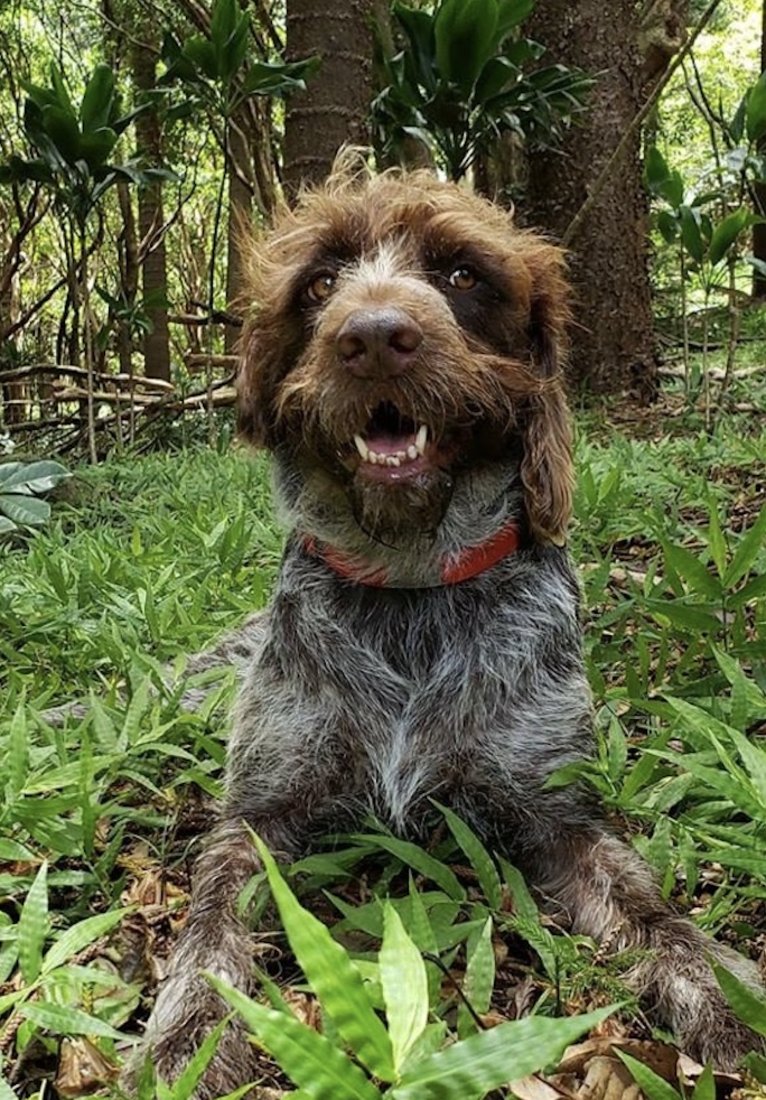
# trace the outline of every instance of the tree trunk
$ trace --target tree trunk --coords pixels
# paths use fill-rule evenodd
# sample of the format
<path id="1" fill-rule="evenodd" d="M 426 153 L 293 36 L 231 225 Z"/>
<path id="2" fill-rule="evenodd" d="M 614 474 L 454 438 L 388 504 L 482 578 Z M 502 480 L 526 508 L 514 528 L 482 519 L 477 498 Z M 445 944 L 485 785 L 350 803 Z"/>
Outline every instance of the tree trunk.
<path id="1" fill-rule="evenodd" d="M 650 400 L 656 392 L 657 361 L 651 305 L 647 249 L 647 202 L 641 182 L 640 135 L 636 133 L 570 246 L 571 277 L 575 288 L 575 320 L 569 369 L 572 381 L 602 394 L 630 390 L 644 400 Z M 547 46 L 544 62 L 577 65 L 598 76 L 582 123 L 570 131 L 561 150 L 531 153 L 525 220 L 562 237 L 642 104 L 643 60 L 639 47 L 639 29 L 634 0 L 614 0 L 608 6 L 593 0 L 573 4 L 566 0 L 540 0 L 528 31 Z"/>
<path id="2" fill-rule="evenodd" d="M 766 264 L 766 224 L 757 224 L 752 228 L 753 256 Z M 753 197 L 754 213 L 766 217 L 766 183 L 758 181 L 753 187 Z M 766 301 L 766 275 L 754 268 L 753 273 L 752 293 L 754 298 L 760 301 Z M 762 8 L 761 58 L 761 71 L 766 70 L 766 0 L 763 1 Z M 761 156 L 766 156 L 766 136 L 758 143 L 758 151 Z"/>
<path id="3" fill-rule="evenodd" d="M 170 381 L 170 356 L 167 308 L 167 266 L 163 226 L 164 222 L 162 182 L 156 181 L 140 189 L 138 195 L 138 223 L 142 257 L 142 288 L 146 312 L 152 328 L 144 337 L 143 346 L 146 376 Z M 157 112 L 151 108 L 136 118 L 135 126 L 138 151 L 147 166 L 159 166 L 162 162 L 162 126 Z M 147 91 L 154 88 L 156 80 L 155 53 L 139 44 L 132 54 L 133 77 L 138 91 Z M 144 37 L 149 34 L 150 29 L 146 23 L 142 29 Z"/>
<path id="4" fill-rule="evenodd" d="M 20 252 L 21 241 L 8 231 L 0 237 L 3 248 L 3 266 L 0 272 L 0 368 L 10 368 L 16 366 L 20 340 L 20 333 L 7 337 L 18 317 Z M 0 413 L 0 427 L 24 422 L 28 418 L 27 382 L 21 379 L 3 383 L 1 388 Z"/>
<path id="5" fill-rule="evenodd" d="M 368 144 L 367 117 L 372 88 L 371 59 L 373 54 L 372 29 L 373 0 L 287 0 L 287 56 L 292 62 L 316 55 L 321 58 L 321 67 L 311 81 L 307 92 L 296 94 L 288 99 L 285 123 L 283 183 L 288 196 L 295 195 L 303 182 L 318 183 L 328 175 L 337 152 L 343 144 Z"/>

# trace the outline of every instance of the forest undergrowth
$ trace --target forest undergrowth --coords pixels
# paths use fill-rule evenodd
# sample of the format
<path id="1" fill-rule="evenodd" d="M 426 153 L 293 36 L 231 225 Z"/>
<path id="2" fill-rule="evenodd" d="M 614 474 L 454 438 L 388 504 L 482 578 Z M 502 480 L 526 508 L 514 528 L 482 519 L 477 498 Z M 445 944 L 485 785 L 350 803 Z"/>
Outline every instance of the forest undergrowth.
<path id="1" fill-rule="evenodd" d="M 202 678 L 211 691 L 196 714 L 181 709 L 184 659 L 266 602 L 282 546 L 270 501 L 267 460 L 236 448 L 189 446 L 178 451 L 116 456 L 98 467 L 79 467 L 53 503 L 53 521 L 33 535 L 14 534 L 0 544 L 0 782 L 5 790 L 0 810 L 0 1097 L 119 1095 L 115 1072 L 141 1028 L 188 899 L 190 864 L 219 796 L 233 674 Z M 766 391 L 755 374 L 729 395 L 735 405 L 710 428 L 671 393 L 649 409 L 593 406 L 576 414 L 578 487 L 571 546 L 583 583 L 585 644 L 599 736 L 598 756 L 582 777 L 598 791 L 618 832 L 629 837 L 654 868 L 664 892 L 704 927 L 757 960 L 766 946 Z M 518 875 L 447 812 L 428 847 L 405 845 L 372 823 L 360 834 L 336 839 L 286 873 L 292 890 L 332 928 L 377 1015 L 386 1010 L 395 1054 L 431 1058 L 471 1047 L 475 1037 L 532 1012 L 535 1065 L 520 1060 L 518 1078 L 560 1060 L 554 1053 L 592 1024 L 591 1043 L 645 1043 L 667 1052 L 620 978 L 633 959 L 615 957 L 543 917 Z M 319 1011 L 276 925 L 257 956 L 273 1011 L 297 1021 L 303 1043 Z M 431 1096 L 423 1085 L 357 1083 L 358 1062 L 346 1055 L 331 1095 Z M 547 1046 L 542 1032 L 552 1019 L 617 1005 L 616 1013 L 591 1017 Z M 407 1025 L 387 998 L 391 987 L 409 983 L 421 993 Z M 87 703 L 87 714 L 55 727 L 42 716 L 47 708 L 75 700 Z M 270 876 L 285 927 L 301 922 L 276 872 Z M 507 1095 L 480 1058 L 474 1095 Z M 332 1034 L 332 994 L 321 1041 L 354 1052 L 353 1037 Z M 143 1095 L 184 1100 L 190 1084 L 166 1089 L 146 1078 Z M 289 1086 L 274 1062 L 264 1057 L 264 1083 L 278 1095 Z M 654 1058 L 652 1070 L 678 1084 L 676 1062 Z M 305 970 L 335 966 L 327 953 L 307 962 L 293 943 Z M 567 1095 L 561 1065 L 547 1097 Z M 645 1095 L 669 1100 L 655 1080 L 645 1079 Z M 442 1082 L 438 1096 L 465 1099 Z"/>

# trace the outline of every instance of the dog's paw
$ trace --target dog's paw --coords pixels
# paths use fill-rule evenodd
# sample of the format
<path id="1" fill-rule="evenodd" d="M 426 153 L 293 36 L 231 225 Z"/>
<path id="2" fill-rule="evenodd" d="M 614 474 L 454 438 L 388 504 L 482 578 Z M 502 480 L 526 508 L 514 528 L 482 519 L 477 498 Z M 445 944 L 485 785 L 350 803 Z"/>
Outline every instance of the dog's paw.
<path id="1" fill-rule="evenodd" d="M 160 992 L 141 1049 L 123 1076 L 130 1095 L 137 1096 L 146 1060 L 150 1060 L 154 1076 L 168 1084 L 175 1082 L 198 1052 L 207 1038 L 231 1010 L 200 976 L 176 974 L 167 979 Z M 257 1072 L 256 1055 L 243 1023 L 235 1017 L 224 1026 L 214 1051 L 193 1093 L 194 1100 L 213 1100 L 235 1090 L 254 1078 Z"/>
<path id="2" fill-rule="evenodd" d="M 724 1000 L 720 998 L 703 1017 L 692 1022 L 685 1028 L 680 1028 L 679 1038 L 682 1049 L 701 1064 L 711 1062 L 716 1069 L 726 1072 L 733 1072 L 740 1066 L 743 1058 L 752 1051 L 764 1052 L 764 1039 L 737 1018 Z"/>

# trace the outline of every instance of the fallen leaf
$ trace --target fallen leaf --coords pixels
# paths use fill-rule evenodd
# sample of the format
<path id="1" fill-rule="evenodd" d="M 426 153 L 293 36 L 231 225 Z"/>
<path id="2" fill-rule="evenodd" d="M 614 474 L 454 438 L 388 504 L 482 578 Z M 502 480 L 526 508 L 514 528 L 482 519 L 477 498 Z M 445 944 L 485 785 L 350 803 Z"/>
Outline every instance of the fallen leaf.
<path id="1" fill-rule="evenodd" d="M 118 1067 L 106 1058 L 91 1041 L 83 1037 L 65 1038 L 61 1042 L 57 1075 L 53 1085 L 60 1096 L 74 1098 L 89 1094 L 116 1079 L 119 1073 Z"/>

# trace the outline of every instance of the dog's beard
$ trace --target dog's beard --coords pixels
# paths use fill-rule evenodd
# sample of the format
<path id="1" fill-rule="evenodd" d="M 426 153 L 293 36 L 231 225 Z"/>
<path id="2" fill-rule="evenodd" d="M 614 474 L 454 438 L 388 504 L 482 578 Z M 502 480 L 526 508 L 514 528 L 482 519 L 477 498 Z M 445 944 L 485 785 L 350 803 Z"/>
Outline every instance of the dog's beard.
<path id="1" fill-rule="evenodd" d="M 346 489 L 352 513 L 357 524 L 370 538 L 386 546 L 411 548 L 419 543 L 432 542 L 450 504 L 454 487 L 454 478 L 448 470 L 431 470 L 419 477 L 400 482 L 375 482 L 357 471 L 351 478 Z"/>

